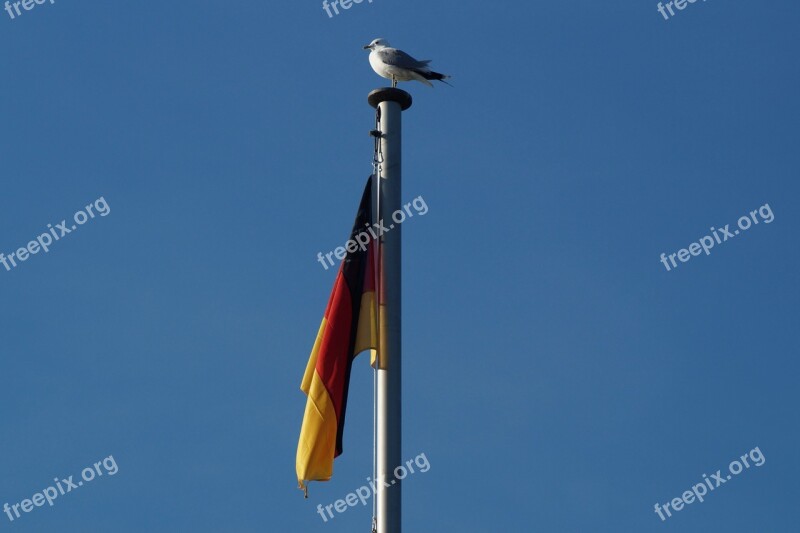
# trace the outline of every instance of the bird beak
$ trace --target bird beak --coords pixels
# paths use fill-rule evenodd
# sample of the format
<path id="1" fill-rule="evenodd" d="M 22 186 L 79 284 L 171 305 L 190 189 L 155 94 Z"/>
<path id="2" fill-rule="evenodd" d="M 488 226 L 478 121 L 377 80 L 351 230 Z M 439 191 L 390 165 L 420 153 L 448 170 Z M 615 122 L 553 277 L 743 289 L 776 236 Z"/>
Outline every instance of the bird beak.
<path id="1" fill-rule="evenodd" d="M 371 45 L 369 44 L 367 46 L 366 44 L 363 48 L 363 49 L 367 50 L 365 49 L 370 49 L 371 47 Z"/>

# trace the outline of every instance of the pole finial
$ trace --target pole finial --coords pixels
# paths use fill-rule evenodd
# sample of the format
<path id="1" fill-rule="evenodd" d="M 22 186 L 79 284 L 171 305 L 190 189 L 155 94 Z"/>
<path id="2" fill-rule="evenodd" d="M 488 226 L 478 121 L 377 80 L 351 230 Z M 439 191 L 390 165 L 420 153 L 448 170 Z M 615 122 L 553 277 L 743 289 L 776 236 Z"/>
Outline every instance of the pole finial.
<path id="1" fill-rule="evenodd" d="M 404 90 L 390 87 L 385 87 L 371 91 L 368 96 L 368 102 L 373 108 L 377 108 L 381 102 L 387 101 L 391 101 L 399 103 L 403 111 L 411 107 L 412 103 L 412 96 Z"/>

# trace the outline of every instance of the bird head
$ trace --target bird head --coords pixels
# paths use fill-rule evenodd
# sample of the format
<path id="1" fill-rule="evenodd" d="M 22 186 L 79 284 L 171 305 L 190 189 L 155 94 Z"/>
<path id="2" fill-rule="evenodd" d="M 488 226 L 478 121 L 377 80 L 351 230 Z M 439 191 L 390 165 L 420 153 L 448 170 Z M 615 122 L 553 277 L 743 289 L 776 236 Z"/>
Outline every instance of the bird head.
<path id="1" fill-rule="evenodd" d="M 363 49 L 375 50 L 383 48 L 389 47 L 389 42 L 382 38 L 378 38 L 373 40 L 370 44 L 364 46 Z"/>

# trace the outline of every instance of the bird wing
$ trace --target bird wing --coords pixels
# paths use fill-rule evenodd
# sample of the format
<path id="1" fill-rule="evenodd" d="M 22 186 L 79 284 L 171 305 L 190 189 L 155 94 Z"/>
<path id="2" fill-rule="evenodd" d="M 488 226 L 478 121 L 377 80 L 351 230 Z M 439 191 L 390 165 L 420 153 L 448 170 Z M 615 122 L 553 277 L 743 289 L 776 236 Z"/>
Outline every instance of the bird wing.
<path id="1" fill-rule="evenodd" d="M 385 64 L 401 68 L 411 69 L 426 68 L 430 60 L 419 61 L 401 50 L 391 48 L 385 48 L 377 52 L 379 59 Z"/>

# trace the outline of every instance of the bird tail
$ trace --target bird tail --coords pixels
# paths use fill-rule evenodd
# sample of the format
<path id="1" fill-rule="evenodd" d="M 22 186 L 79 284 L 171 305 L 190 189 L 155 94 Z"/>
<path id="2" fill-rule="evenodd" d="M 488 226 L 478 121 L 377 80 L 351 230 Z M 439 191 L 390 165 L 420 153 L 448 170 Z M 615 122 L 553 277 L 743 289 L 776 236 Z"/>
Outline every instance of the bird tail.
<path id="1" fill-rule="evenodd" d="M 421 75 L 428 80 L 432 80 L 439 81 L 448 85 L 452 87 L 452 85 L 444 80 L 452 78 L 451 76 L 440 73 L 433 71 L 427 70 L 429 71 L 416 71 Z"/>

